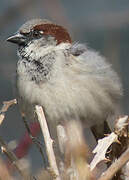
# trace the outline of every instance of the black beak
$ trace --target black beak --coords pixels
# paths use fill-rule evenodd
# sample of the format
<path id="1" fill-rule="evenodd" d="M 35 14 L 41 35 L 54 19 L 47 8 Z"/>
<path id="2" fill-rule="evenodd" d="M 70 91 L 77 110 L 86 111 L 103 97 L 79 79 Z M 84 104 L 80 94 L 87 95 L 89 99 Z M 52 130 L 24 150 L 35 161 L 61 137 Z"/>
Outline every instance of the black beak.
<path id="1" fill-rule="evenodd" d="M 7 41 L 18 44 L 19 45 L 25 44 L 26 40 L 26 37 L 23 35 L 19 33 L 16 34 L 8 38 Z"/>

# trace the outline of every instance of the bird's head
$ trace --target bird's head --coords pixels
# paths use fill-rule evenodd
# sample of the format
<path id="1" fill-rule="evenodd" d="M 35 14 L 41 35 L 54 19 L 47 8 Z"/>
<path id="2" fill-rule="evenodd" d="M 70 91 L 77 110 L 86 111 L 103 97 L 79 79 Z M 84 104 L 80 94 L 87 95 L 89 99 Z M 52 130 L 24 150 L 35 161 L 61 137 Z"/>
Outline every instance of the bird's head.
<path id="1" fill-rule="evenodd" d="M 45 19 L 33 19 L 29 21 L 28 21 L 20 27 L 20 29 L 12 36 L 7 39 L 7 41 L 18 44 L 19 46 L 23 46 L 23 47 L 34 42 L 37 42 L 37 45 L 40 46 L 55 45 L 55 46 L 60 44 L 61 43 L 71 43 L 71 38 L 69 34 L 65 28 L 59 25 L 52 23 L 52 22 Z"/>

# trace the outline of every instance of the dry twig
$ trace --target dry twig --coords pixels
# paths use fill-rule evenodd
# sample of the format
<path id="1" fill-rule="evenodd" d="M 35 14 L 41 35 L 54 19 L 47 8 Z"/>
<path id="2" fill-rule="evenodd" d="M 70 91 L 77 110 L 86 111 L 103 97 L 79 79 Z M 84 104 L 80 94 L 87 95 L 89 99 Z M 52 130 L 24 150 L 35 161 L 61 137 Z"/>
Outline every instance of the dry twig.
<path id="1" fill-rule="evenodd" d="M 19 163 L 17 158 L 13 152 L 8 148 L 8 146 L 0 136 L 0 145 L 3 153 L 7 156 L 9 160 L 12 164 L 17 170 L 22 177 L 26 180 L 29 179 L 27 178 L 31 176 L 26 174 L 25 175 L 24 171 L 21 171 L 23 170 L 19 167 Z"/>
<path id="2" fill-rule="evenodd" d="M 14 99 L 9 101 L 5 101 L 4 100 L 3 105 L 0 111 L 0 126 L 3 121 L 5 117 L 5 113 L 11 105 L 13 105 L 17 103 L 16 99 Z"/>
<path id="3" fill-rule="evenodd" d="M 57 128 L 57 135 L 59 144 L 59 148 L 62 154 L 66 153 L 65 152 L 65 148 L 66 142 L 68 140 L 65 129 L 62 125 L 58 125 Z"/>
<path id="4" fill-rule="evenodd" d="M 47 154 L 50 167 L 49 169 L 48 169 L 53 178 L 53 179 L 60 180 L 59 172 L 57 167 L 56 160 L 53 149 L 52 144 L 53 144 L 53 140 L 51 139 L 47 124 L 43 110 L 41 106 L 36 105 L 35 107 L 38 118 L 38 120 L 40 124 L 43 135 L 45 141 L 46 149 Z"/>
<path id="5" fill-rule="evenodd" d="M 9 171 L 8 167 L 6 165 L 2 159 L 0 157 L 0 180 L 5 180 L 5 176 L 6 178 L 6 180 L 14 180 L 10 174 Z"/>
<path id="6" fill-rule="evenodd" d="M 120 168 L 122 168 L 129 160 L 129 147 L 120 157 L 120 158 L 113 163 L 102 175 L 98 180 L 110 180 Z"/>
<path id="7" fill-rule="evenodd" d="M 105 156 L 108 149 L 111 145 L 113 142 L 117 142 L 119 140 L 117 139 L 118 137 L 113 131 L 109 136 L 105 137 L 102 139 L 98 140 L 98 144 L 97 145 L 93 151 L 93 153 L 97 153 L 96 154 L 93 159 L 90 165 L 91 170 L 93 170 L 99 162 L 104 161 L 108 161 Z"/>

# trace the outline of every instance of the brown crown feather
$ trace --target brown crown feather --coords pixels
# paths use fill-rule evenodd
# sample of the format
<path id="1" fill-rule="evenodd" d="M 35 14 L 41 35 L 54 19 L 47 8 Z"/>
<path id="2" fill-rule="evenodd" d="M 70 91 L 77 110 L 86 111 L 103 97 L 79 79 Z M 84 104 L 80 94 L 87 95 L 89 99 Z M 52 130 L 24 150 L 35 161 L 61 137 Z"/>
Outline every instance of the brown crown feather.
<path id="1" fill-rule="evenodd" d="M 40 24 L 42 25 L 37 25 L 32 29 L 36 30 L 43 31 L 45 35 L 50 35 L 54 36 L 57 41 L 57 44 L 59 44 L 63 42 L 66 43 L 70 43 L 72 42 L 71 38 L 68 33 L 66 29 L 61 26 L 54 24 Z"/>

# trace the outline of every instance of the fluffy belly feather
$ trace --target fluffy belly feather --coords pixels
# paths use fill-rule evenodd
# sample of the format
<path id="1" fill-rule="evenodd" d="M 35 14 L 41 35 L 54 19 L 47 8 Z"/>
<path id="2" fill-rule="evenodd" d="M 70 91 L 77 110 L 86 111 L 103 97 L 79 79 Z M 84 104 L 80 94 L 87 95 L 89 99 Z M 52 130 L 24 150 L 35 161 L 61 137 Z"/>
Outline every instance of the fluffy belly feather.
<path id="1" fill-rule="evenodd" d="M 89 77 L 85 78 L 85 81 L 74 80 L 71 82 L 70 80 L 66 79 L 62 81 L 62 80 L 61 76 L 57 81 L 51 82 L 51 81 L 41 84 L 37 84 L 33 81 L 29 81 L 21 79 L 18 79 L 17 84 L 19 97 L 21 97 L 23 107 L 26 103 L 28 105 L 23 109 L 27 112 L 27 106 L 29 107 L 32 103 L 33 105 L 37 104 L 42 105 L 44 109 L 48 120 L 53 121 L 53 120 L 59 122 L 63 120 L 67 120 L 71 118 L 82 119 L 84 120 L 86 126 L 92 126 L 92 125 L 100 123 L 106 119 L 109 114 L 113 111 L 114 111 L 114 104 L 113 104 L 111 99 L 106 91 L 98 84 L 93 79 L 89 80 Z"/>

